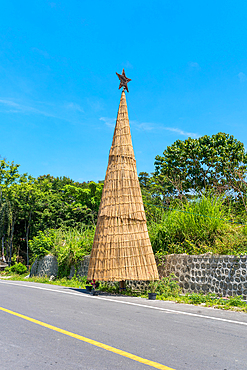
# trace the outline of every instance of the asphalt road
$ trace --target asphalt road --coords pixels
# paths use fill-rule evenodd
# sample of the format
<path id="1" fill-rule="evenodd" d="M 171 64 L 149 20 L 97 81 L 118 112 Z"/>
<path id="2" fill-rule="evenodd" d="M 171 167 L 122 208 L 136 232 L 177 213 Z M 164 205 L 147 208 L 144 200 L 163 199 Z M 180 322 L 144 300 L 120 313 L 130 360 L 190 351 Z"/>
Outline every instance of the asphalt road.
<path id="1" fill-rule="evenodd" d="M 147 360 L 156 362 L 159 369 L 171 368 L 177 370 L 220 370 L 247 369 L 247 318 L 246 314 L 188 305 L 176 304 L 172 302 L 151 301 L 139 298 L 112 296 L 92 296 L 81 290 L 27 282 L 0 281 L 0 370 L 30 369 L 35 370 L 52 369 L 56 370 L 85 369 L 89 370 L 122 369 L 152 369 Z M 100 344 L 111 346 L 116 353 L 107 347 L 101 349 Z M 139 358 L 129 358 L 128 354 L 135 355 Z M 15 315 L 15 313 L 25 315 L 25 318 Z M 53 327 L 43 327 L 44 323 Z M 39 320 L 33 323 L 30 318 Z M 59 331 L 64 329 L 71 334 Z M 7 313 L 4 309 L 12 311 Z"/>

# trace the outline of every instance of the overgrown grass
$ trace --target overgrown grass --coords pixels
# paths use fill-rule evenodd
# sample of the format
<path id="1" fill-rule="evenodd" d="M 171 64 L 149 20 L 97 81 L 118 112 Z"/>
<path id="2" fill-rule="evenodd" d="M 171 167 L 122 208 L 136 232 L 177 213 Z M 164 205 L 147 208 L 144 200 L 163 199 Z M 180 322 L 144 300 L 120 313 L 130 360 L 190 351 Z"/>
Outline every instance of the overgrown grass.
<path id="1" fill-rule="evenodd" d="M 73 277 L 72 279 L 64 278 L 58 278 L 54 280 L 50 280 L 48 276 L 41 277 L 37 277 L 37 276 L 26 278 L 26 274 L 18 275 L 20 274 L 5 274 L 4 272 L 0 272 L 0 278 L 8 278 L 8 280 L 19 281 L 24 281 L 40 283 L 55 285 L 69 287 L 85 289 L 85 288 L 87 281 L 86 277 L 77 278 Z"/>
<path id="2" fill-rule="evenodd" d="M 219 309 L 247 312 L 247 303 L 243 300 L 242 296 L 230 297 L 226 298 L 218 297 L 217 295 L 209 293 L 205 295 L 201 293 L 181 294 L 181 289 L 178 284 L 175 280 L 173 276 L 169 276 L 171 277 L 161 279 L 158 283 L 156 289 L 157 297 L 156 295 L 157 300 L 170 301 L 175 301 L 176 303 L 180 303 L 197 305 L 201 305 L 207 307 L 211 307 Z M 118 283 L 104 283 L 100 286 L 100 290 L 114 294 L 119 294 L 119 287 Z M 143 292 L 131 291 L 133 290 L 127 288 L 126 291 L 121 292 L 122 295 L 133 296 L 137 297 L 148 298 L 148 294 L 147 291 Z"/>
<path id="3" fill-rule="evenodd" d="M 210 195 L 205 195 L 195 201 L 189 201 L 182 207 L 172 210 L 165 211 L 160 222 L 152 222 L 148 224 L 150 238 L 153 249 L 155 253 L 168 254 L 178 254 L 182 253 L 191 254 L 201 254 L 209 252 L 215 254 L 231 254 L 235 255 L 242 254 L 247 254 L 247 227 L 228 223 L 227 220 L 231 218 L 231 210 L 230 205 L 224 205 L 224 198 Z"/>
<path id="4" fill-rule="evenodd" d="M 80 230 L 71 228 L 66 230 L 60 229 L 56 230 L 55 235 L 54 246 L 52 251 L 54 255 L 58 257 L 58 273 L 60 277 L 64 277 L 69 275 L 69 271 L 71 266 L 76 265 L 82 260 L 84 256 L 90 254 L 91 252 L 95 230 L 94 226 L 89 228 L 85 228 Z"/>
<path id="5" fill-rule="evenodd" d="M 58 261 L 58 274 L 60 278 L 68 276 L 72 265 L 77 265 L 82 260 L 84 256 L 90 254 L 93 242 L 95 227 L 85 227 L 81 229 L 71 228 L 50 229 L 43 232 L 40 231 L 37 236 L 30 241 L 30 249 L 33 254 L 32 261 L 50 253 L 57 257 Z"/>
<path id="6" fill-rule="evenodd" d="M 247 303 L 243 300 L 242 296 L 229 297 L 227 298 L 218 297 L 215 295 L 210 293 L 206 295 L 193 293 L 191 294 L 187 294 L 183 296 L 183 295 L 176 297 L 175 301 L 178 303 L 183 303 L 197 305 L 201 305 L 207 307 L 212 307 L 220 309 L 247 312 Z"/>

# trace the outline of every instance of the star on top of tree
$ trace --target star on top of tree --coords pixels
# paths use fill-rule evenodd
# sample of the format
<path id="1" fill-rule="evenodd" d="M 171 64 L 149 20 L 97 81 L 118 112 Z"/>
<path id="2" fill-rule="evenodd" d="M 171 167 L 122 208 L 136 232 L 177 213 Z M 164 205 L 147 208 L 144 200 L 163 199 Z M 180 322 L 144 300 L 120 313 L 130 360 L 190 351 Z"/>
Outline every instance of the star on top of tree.
<path id="1" fill-rule="evenodd" d="M 120 81 L 119 89 L 123 88 L 122 87 L 128 91 L 126 92 L 129 92 L 127 84 L 132 80 L 126 77 L 124 69 L 123 68 L 122 74 L 120 74 L 116 73 Z"/>

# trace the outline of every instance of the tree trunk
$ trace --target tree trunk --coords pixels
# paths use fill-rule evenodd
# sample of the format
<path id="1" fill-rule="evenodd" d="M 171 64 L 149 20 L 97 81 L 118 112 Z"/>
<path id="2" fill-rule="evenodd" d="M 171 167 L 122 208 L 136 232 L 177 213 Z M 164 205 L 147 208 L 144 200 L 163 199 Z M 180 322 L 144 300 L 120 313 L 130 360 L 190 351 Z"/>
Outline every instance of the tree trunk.
<path id="1" fill-rule="evenodd" d="M 15 222 L 15 218 L 14 218 L 12 223 L 11 232 L 10 240 L 9 255 L 9 261 L 8 265 L 11 266 L 12 251 L 13 241 L 14 230 Z"/>
<path id="2" fill-rule="evenodd" d="M 6 260 L 4 254 L 4 238 L 6 237 L 2 236 L 2 261 L 5 262 L 6 262 Z"/>
<path id="3" fill-rule="evenodd" d="M 29 215 L 28 224 L 26 230 L 26 238 L 27 254 L 27 267 L 29 264 L 29 239 L 28 241 L 30 227 L 31 219 L 32 211 L 30 211 Z"/>

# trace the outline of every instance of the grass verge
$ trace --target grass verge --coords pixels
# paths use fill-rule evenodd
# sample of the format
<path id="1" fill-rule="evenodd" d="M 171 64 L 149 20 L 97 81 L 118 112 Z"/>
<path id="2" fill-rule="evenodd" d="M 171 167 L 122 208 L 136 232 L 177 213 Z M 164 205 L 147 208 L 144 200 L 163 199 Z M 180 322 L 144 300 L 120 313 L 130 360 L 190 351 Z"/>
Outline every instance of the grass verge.
<path id="1" fill-rule="evenodd" d="M 218 297 L 217 295 L 209 293 L 205 295 L 200 293 L 185 294 L 181 294 L 180 288 L 178 286 L 171 277 L 160 280 L 156 300 L 172 301 L 179 303 L 198 305 L 206 307 L 211 307 L 219 309 L 236 311 L 241 312 L 247 312 L 247 303 L 242 298 L 242 296 L 228 297 Z M 49 284 L 53 285 L 77 288 L 85 289 L 87 282 L 86 278 L 74 278 L 70 279 L 66 278 L 58 279 L 50 281 L 48 277 L 38 277 L 26 278 L 25 274 L 21 275 L 15 274 L 7 275 L 2 272 L 0 275 L 0 279 L 6 279 L 16 281 L 25 281 Z M 113 294 L 119 294 L 119 288 L 118 283 L 110 284 L 104 283 L 100 285 L 99 290 L 102 291 Z M 133 296 L 137 297 L 148 298 L 148 292 L 141 292 L 133 291 L 128 289 L 120 294 L 121 295 Z"/>
<path id="2" fill-rule="evenodd" d="M 49 277 L 34 277 L 26 278 L 26 274 L 20 275 L 16 274 L 8 275 L 1 273 L 0 274 L 0 279 L 4 280 L 6 279 L 14 281 L 24 281 L 41 283 L 55 285 L 68 287 L 79 288 L 84 289 L 86 285 L 86 278 L 80 278 L 82 279 L 75 278 L 73 277 L 72 279 L 64 278 L 52 280 L 49 280 Z"/>

